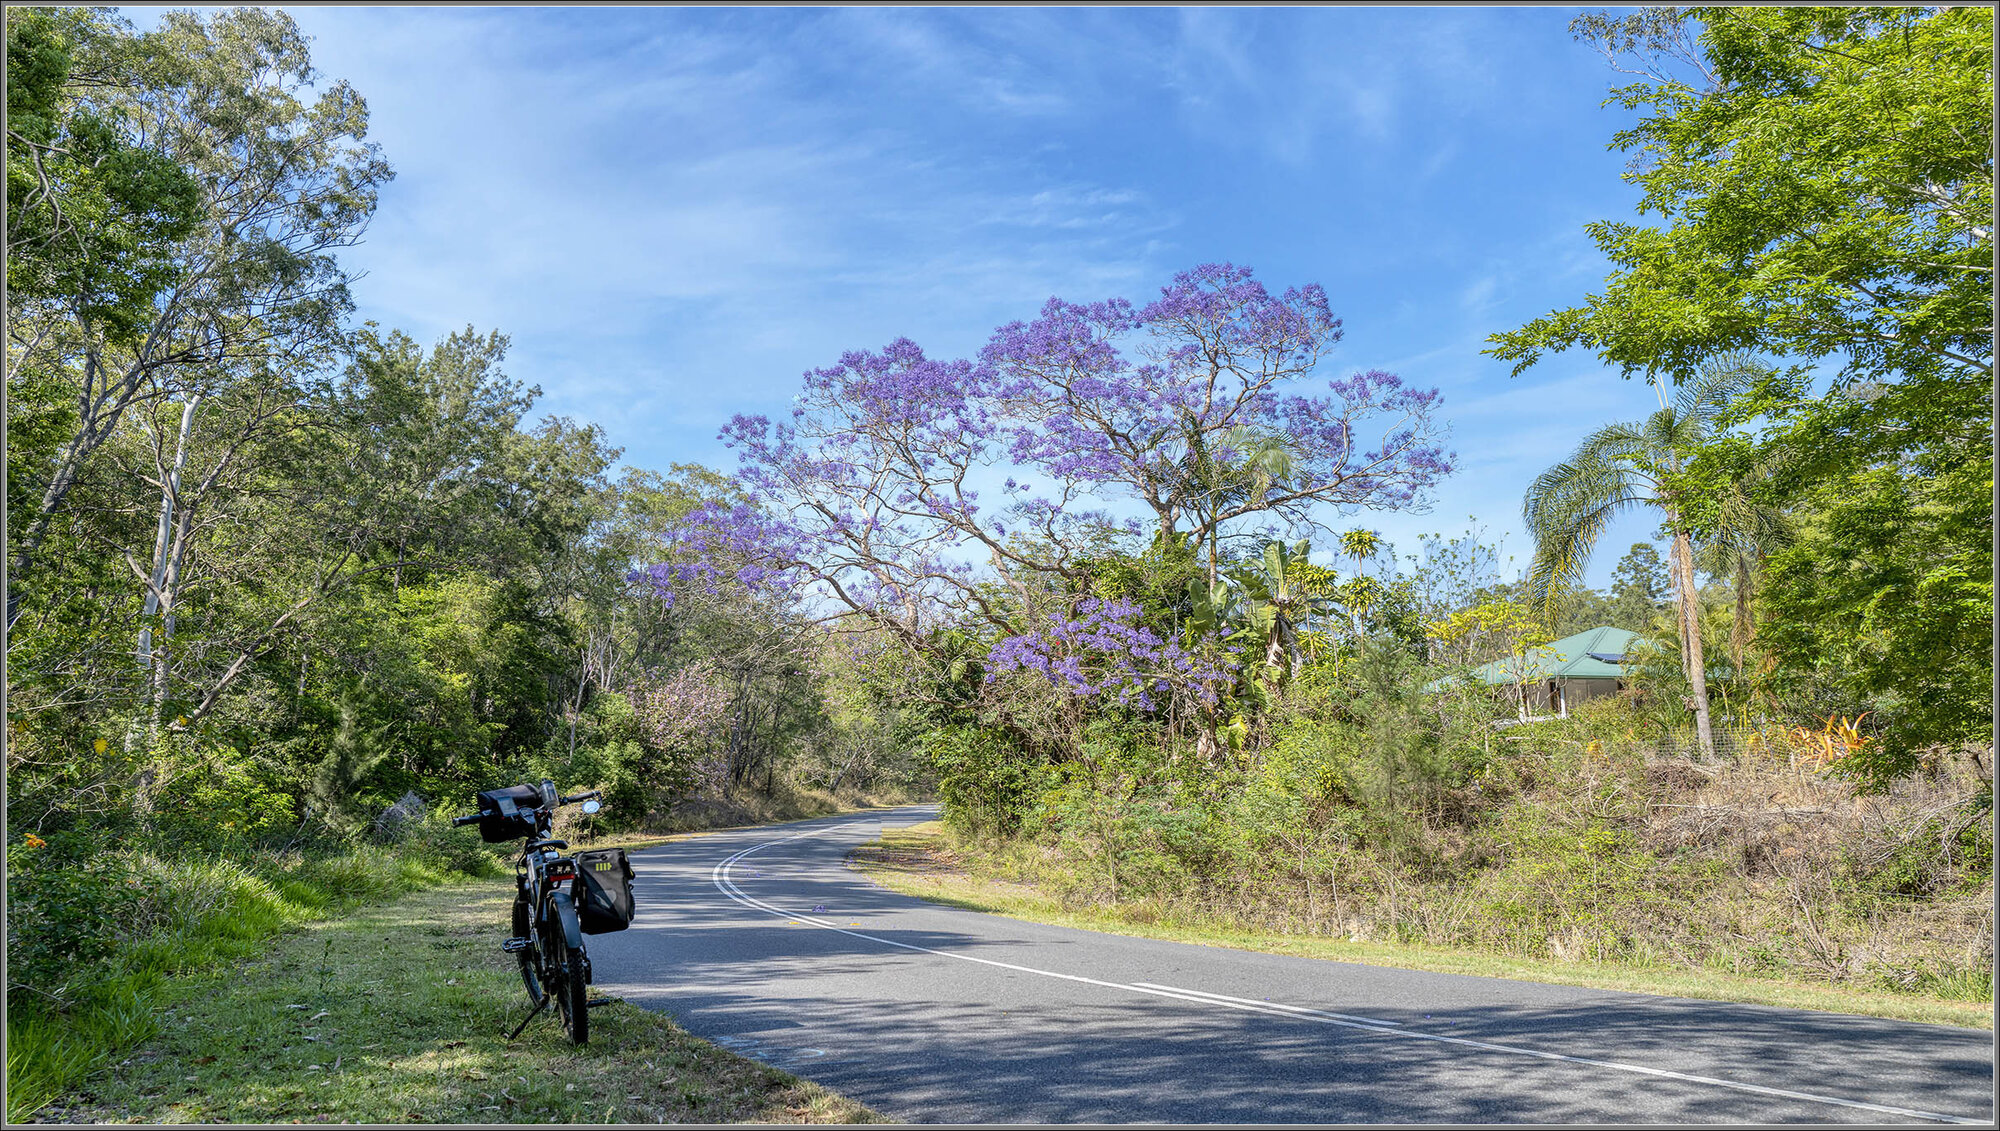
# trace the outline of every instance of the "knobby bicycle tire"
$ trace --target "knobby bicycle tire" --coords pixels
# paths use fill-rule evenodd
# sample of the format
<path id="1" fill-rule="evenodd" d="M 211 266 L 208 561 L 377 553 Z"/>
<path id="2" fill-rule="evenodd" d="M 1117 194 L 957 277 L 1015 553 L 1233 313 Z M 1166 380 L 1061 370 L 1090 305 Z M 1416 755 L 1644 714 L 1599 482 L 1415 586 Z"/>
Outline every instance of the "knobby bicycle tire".
<path id="1" fill-rule="evenodd" d="M 584 950 L 580 947 L 573 948 L 564 945 L 562 951 L 559 980 L 552 991 L 556 993 L 564 1027 L 574 1045 L 582 1045 L 588 1041 L 589 1015 L 587 997 Z"/>

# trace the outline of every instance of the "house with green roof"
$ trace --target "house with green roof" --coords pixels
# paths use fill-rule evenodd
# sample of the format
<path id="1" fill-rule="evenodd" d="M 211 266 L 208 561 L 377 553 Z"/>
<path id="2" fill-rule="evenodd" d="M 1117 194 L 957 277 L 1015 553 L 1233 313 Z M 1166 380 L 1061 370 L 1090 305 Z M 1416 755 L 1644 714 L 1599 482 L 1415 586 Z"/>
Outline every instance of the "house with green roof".
<path id="1" fill-rule="evenodd" d="M 1497 689 L 1505 689 L 1517 704 L 1524 719 L 1531 709 L 1551 710 L 1566 718 L 1570 705 L 1621 690 L 1622 664 L 1637 633 L 1609 626 L 1599 626 L 1527 651 L 1526 655 L 1506 657 L 1475 668 L 1467 675 L 1473 682 Z M 1439 689 L 1447 681 L 1437 681 L 1430 688 Z"/>

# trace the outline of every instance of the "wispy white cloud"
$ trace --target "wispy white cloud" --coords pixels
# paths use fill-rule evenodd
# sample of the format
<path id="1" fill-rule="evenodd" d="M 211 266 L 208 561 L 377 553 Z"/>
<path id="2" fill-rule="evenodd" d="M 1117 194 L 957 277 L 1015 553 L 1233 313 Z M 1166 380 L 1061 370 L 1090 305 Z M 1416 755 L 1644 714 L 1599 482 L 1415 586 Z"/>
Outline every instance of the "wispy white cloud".
<path id="1" fill-rule="evenodd" d="M 1394 148 L 1403 142 L 1417 117 L 1431 124 L 1498 112 L 1491 96 L 1498 79 L 1493 57 L 1497 29 L 1491 14 L 1437 11 L 1426 18 L 1420 40 L 1411 40 L 1408 24 L 1373 9 L 1332 10 L 1189 8 L 1178 10 L 1178 30 L 1170 65 L 1170 83 L 1191 123 L 1225 145 L 1257 147 L 1279 163 L 1299 166 L 1329 151 Z M 1453 153 L 1449 146 L 1432 150 L 1429 163 L 1416 170 L 1418 180 L 1432 176 Z"/>
<path id="2" fill-rule="evenodd" d="M 1463 310 L 1476 315 L 1482 313 L 1491 306 L 1498 282 L 1495 276 L 1489 274 L 1479 277 L 1461 291 L 1459 297 L 1459 305 Z"/>
<path id="3" fill-rule="evenodd" d="M 375 135 L 398 170 L 367 241 L 348 261 L 370 275 L 357 290 L 365 315 L 429 338 L 469 322 L 513 335 L 512 372 L 547 389 L 546 408 L 603 422 L 634 464 L 729 460 L 713 436 L 732 412 L 783 410 L 803 370 L 907 334 L 940 356 L 975 352 L 995 324 L 1030 315 L 1046 297 L 1145 299 L 1175 271 L 1208 259 L 1253 264 L 1272 285 L 1325 282 L 1351 333 L 1329 368 L 1385 367 L 1443 389 L 1464 471 L 1443 486 L 1432 514 L 1369 517 L 1383 530 L 1434 529 L 1461 511 L 1516 530 L 1520 491 L 1546 451 L 1565 451 L 1582 429 L 1629 414 L 1612 402 L 1629 390 L 1585 357 L 1554 358 L 1518 380 L 1481 351 L 1489 334 L 1580 298 L 1605 267 L 1579 225 L 1630 206 L 1602 144 L 1609 131 L 1595 59 L 1572 55 L 1560 12 L 1452 9 L 629 9 L 298 8 L 324 73 L 352 80 L 374 107 Z"/>
<path id="4" fill-rule="evenodd" d="M 367 243 L 352 259 L 370 272 L 366 312 L 431 336 L 469 321 L 506 328 L 516 340 L 515 368 L 548 388 L 550 408 L 604 420 L 637 457 L 653 454 L 654 437 L 619 434 L 650 409 L 665 413 L 674 442 L 706 446 L 729 409 L 786 392 L 806 365 L 946 322 L 961 349 L 1008 311 L 1066 288 L 1122 289 L 1140 280 L 1149 243 L 1178 222 L 1132 187 L 1050 177 L 1030 162 L 975 150 L 937 150 L 913 131 L 819 96 L 752 37 L 706 27 L 648 39 L 636 80 L 606 83 L 602 58 L 527 52 L 521 29 L 490 18 L 411 16 L 382 50 L 380 26 L 349 13 L 317 12 L 323 63 L 342 67 L 373 100 L 384 144 L 401 171 Z M 967 55 L 918 21 L 877 19 L 831 21 L 872 55 L 866 68 L 965 70 Z M 999 67 L 985 89 L 1033 85 Z"/>

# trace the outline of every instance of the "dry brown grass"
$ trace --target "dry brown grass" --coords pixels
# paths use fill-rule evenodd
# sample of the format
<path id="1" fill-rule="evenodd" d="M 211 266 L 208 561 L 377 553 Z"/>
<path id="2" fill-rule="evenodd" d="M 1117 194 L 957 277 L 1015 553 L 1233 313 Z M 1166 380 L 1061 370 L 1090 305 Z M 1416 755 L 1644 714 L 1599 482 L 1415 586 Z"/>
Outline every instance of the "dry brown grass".
<path id="1" fill-rule="evenodd" d="M 1219 899 L 1205 911 L 1187 902 L 1092 905 L 1063 900 L 1045 888 L 999 878 L 999 874 L 1017 874 L 987 851 L 952 851 L 941 828 L 936 823 L 888 831 L 884 840 L 864 847 L 852 856 L 853 865 L 890 889 L 938 903 L 1035 921 L 1115 933 L 1380 966 L 1526 980 L 1601 989 L 1819 1010 L 1977 1028 L 1993 1028 L 1990 1004 L 1770 977 L 1747 977 L 1711 969 L 1592 962 L 1583 956 L 1529 958 L 1494 950 L 1375 940 L 1357 919 L 1326 933 L 1301 933 L 1272 915 L 1232 915 L 1233 905 Z"/>
<path id="2" fill-rule="evenodd" d="M 1273 830 L 1235 819 L 1192 853 L 1137 828 L 1126 835 L 1115 889 L 1109 881 L 1101 835 L 1069 832 L 1038 843 L 955 844 L 960 866 L 985 883 L 1008 881 L 1037 889 L 1063 913 L 1145 924 L 1200 926 L 1250 934 L 1475 951 L 1537 963 L 1596 963 L 1708 976 L 1729 975 L 1978 1004 L 1992 1002 L 1994 892 L 1983 750 L 1936 755 L 1927 770 L 1881 793 L 1867 793 L 1826 765 L 1772 745 L 1718 766 L 1656 755 L 1619 726 L 1581 729 L 1508 736 L 1506 756 L 1460 800 L 1403 823 L 1394 838 L 1344 831 L 1322 815 L 1317 826 Z M 865 858 L 887 868 L 903 863 L 886 856 Z"/>

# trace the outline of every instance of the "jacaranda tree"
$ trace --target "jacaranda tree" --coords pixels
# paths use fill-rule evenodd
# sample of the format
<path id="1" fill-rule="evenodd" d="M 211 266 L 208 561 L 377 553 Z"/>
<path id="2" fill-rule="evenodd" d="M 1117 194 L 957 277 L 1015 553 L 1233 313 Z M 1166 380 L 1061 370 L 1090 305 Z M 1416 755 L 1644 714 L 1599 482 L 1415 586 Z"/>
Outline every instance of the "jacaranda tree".
<path id="1" fill-rule="evenodd" d="M 722 434 L 740 454 L 739 479 L 752 495 L 750 504 L 704 508 L 681 529 L 676 560 L 652 571 L 663 590 L 732 577 L 745 583 L 798 585 L 836 614 L 859 614 L 918 647 L 947 624 L 984 624 L 1006 665 L 1077 661 L 1073 692 L 1146 705 L 1177 678 L 1213 679 L 1214 666 L 1187 662 L 1168 641 L 1137 628 L 1137 606 L 1101 603 L 1085 609 L 1092 556 L 1147 533 L 1200 545 L 1233 528 L 1283 528 L 1298 538 L 1345 512 L 1416 505 L 1449 468 L 1435 390 L 1412 389 L 1394 374 L 1371 370 L 1308 387 L 1341 332 L 1318 285 L 1272 294 L 1246 268 L 1212 263 L 1181 273 L 1146 306 L 1118 299 L 1082 305 L 1051 298 L 1034 320 L 1000 326 L 976 359 L 935 360 L 906 338 L 810 372 L 788 421 L 739 415 Z M 1212 487 L 1220 472 L 1259 459 L 1258 489 L 1219 497 Z M 983 498 L 977 484 L 1010 471 L 996 498 Z M 1283 438 L 1285 460 L 1263 459 L 1270 437 Z M 1050 602 L 1051 587 L 1075 596 Z"/>

